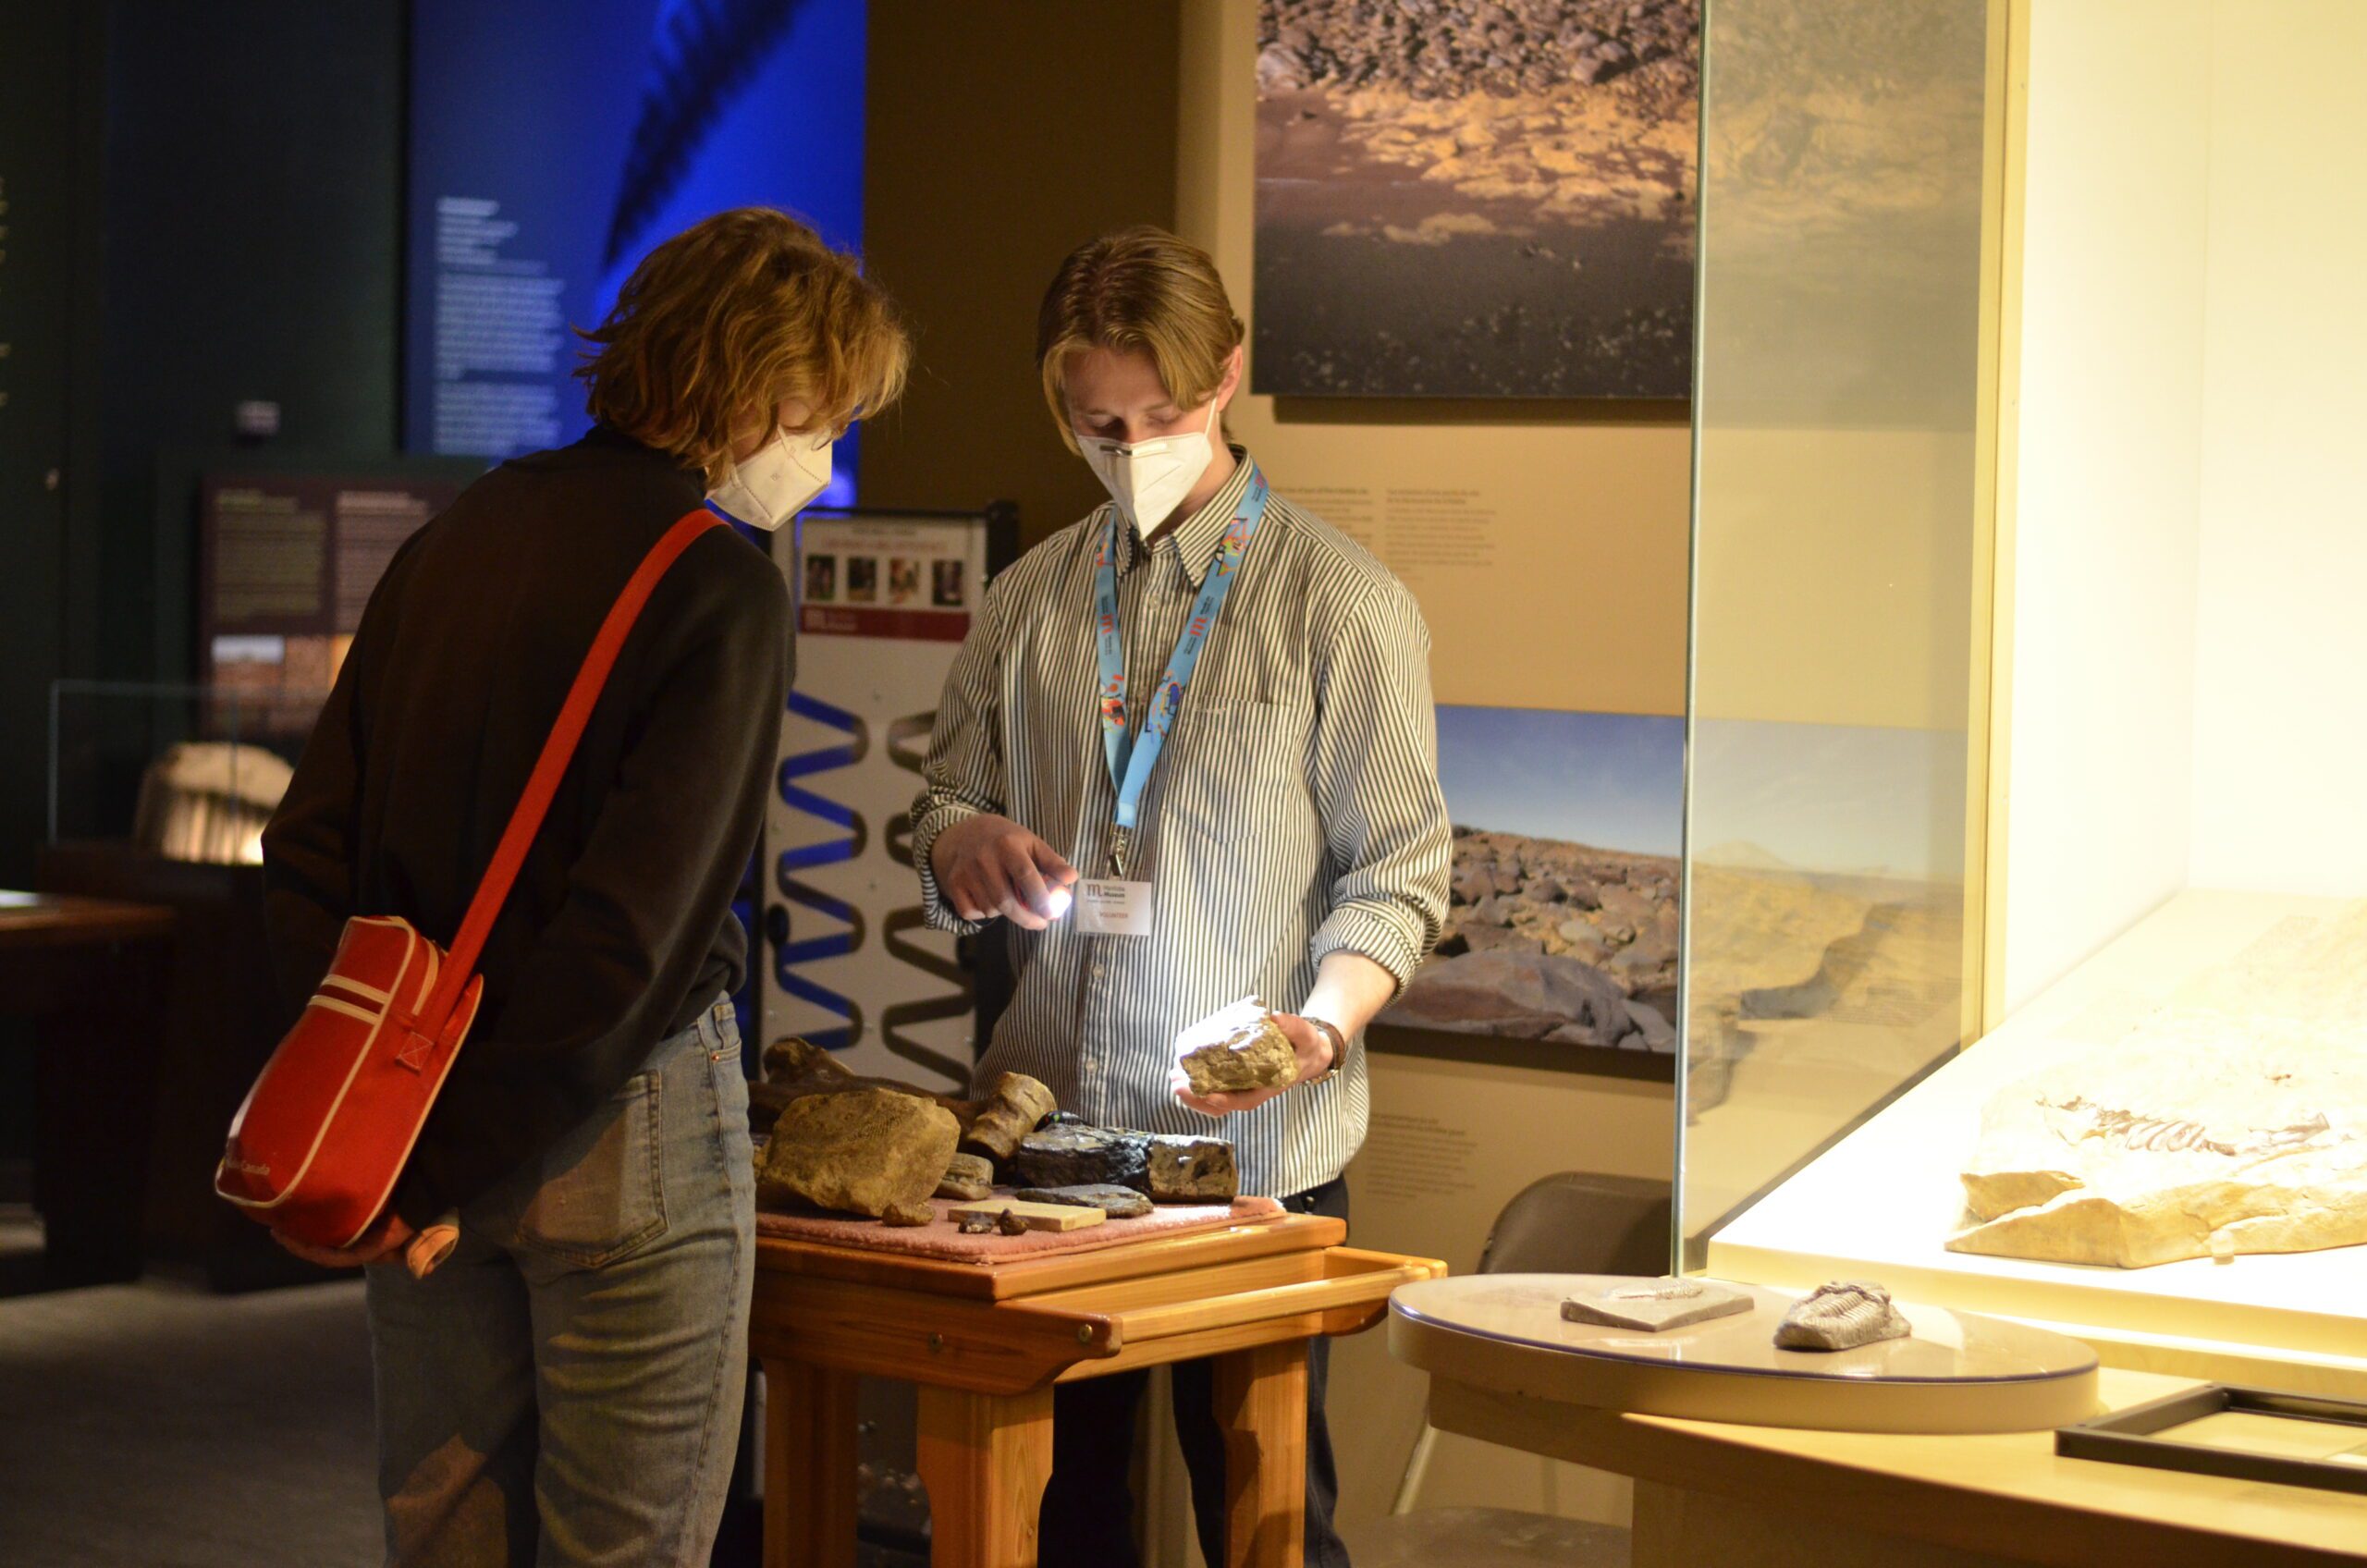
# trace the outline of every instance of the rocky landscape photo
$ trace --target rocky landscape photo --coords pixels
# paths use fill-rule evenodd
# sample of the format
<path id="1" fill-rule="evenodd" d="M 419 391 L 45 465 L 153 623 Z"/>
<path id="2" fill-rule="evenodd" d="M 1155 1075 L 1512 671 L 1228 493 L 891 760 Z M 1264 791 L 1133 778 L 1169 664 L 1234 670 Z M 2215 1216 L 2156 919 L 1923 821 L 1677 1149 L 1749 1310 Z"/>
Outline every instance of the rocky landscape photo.
<path id="1" fill-rule="evenodd" d="M 1699 68 L 1699 0 L 1263 0 L 1259 30 L 1254 389 L 1279 395 L 1490 398 L 1684 398 L 1689 393 Z"/>
<path id="2" fill-rule="evenodd" d="M 1439 949 L 1380 1021 L 1386 1024 L 1625 1049 L 1674 1052 L 1679 929 L 1677 862 L 1672 857 L 1626 853 L 1505 833 L 1457 829 L 1450 913 Z"/>

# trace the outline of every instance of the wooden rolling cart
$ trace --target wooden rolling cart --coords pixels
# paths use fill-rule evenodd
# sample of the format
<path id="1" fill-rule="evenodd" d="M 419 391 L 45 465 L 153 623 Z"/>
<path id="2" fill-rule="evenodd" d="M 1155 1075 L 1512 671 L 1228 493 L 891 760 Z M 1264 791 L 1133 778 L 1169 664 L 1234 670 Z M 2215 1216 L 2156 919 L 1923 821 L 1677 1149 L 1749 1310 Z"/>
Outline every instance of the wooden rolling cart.
<path id="1" fill-rule="evenodd" d="M 1035 1562 L 1038 1504 L 1051 1464 L 1054 1384 L 1201 1357 L 1215 1357 L 1218 1415 L 1227 1432 L 1230 1568 L 1295 1568 L 1302 1559 L 1307 1343 L 1316 1337 L 1355 1333 L 1378 1323 L 1397 1286 L 1444 1275 L 1443 1263 L 1345 1247 L 1342 1220 L 1282 1213 L 1181 1236 L 1154 1237 L 1091 1250 L 973 1265 L 912 1257 L 850 1245 L 769 1237 L 759 1239 L 751 1343 L 767 1376 L 765 1558 L 767 1568 L 852 1568 L 856 1548 L 856 1379 L 867 1376 L 910 1380 L 919 1388 L 919 1470 L 930 1496 L 934 1562 L 941 1568 L 1012 1568 Z"/>

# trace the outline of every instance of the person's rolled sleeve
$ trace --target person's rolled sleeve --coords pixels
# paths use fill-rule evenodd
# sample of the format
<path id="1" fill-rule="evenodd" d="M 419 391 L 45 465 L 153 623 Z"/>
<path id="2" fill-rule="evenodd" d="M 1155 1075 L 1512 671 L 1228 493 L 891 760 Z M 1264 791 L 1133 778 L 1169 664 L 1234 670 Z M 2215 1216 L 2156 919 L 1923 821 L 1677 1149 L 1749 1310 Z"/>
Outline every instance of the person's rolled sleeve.
<path id="1" fill-rule="evenodd" d="M 975 815 L 1001 812 L 1008 797 L 1007 774 L 1000 736 L 1000 673 L 1004 635 L 1001 596 L 991 585 L 949 676 L 940 700 L 923 771 L 924 787 L 913 807 L 914 864 L 919 877 L 925 914 L 932 927 L 966 936 L 982 928 L 984 923 L 964 921 L 946 903 L 931 861 L 935 844 L 946 830 Z"/>
<path id="2" fill-rule="evenodd" d="M 1314 962 L 1342 950 L 1359 952 L 1391 972 L 1402 990 L 1440 937 L 1447 909 L 1453 850 L 1452 830 L 1438 778 L 1436 723 L 1429 670 L 1429 636 L 1410 594 L 1394 582 L 1362 598 L 1330 629 L 1318 654 L 1318 718 L 1310 773 L 1335 875 L 1331 909 L 1311 943 Z"/>

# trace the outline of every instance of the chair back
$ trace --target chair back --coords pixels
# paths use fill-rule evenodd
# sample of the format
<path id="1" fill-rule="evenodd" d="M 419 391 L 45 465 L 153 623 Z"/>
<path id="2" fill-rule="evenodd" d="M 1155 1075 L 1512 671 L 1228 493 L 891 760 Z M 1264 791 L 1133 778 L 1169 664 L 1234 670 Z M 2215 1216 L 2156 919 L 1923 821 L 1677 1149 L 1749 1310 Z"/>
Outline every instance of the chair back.
<path id="1" fill-rule="evenodd" d="M 1672 1271 L 1672 1187 L 1667 1182 L 1568 1170 L 1542 1178 L 1515 1194 L 1500 1213 L 1484 1249 L 1478 1272 L 1659 1276 Z"/>

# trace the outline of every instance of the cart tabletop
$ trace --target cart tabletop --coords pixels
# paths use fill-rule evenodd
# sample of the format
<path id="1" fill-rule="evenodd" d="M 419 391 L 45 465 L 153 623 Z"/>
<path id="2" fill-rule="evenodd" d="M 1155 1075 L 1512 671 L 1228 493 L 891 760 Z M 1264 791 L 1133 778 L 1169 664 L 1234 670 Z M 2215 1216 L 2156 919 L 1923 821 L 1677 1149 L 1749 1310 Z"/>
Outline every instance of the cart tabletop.
<path id="1" fill-rule="evenodd" d="M 857 1245 L 767 1236 L 758 1238 L 755 1265 L 758 1274 L 832 1280 L 973 1300 L 1004 1301 L 1294 1253 L 1323 1251 L 1343 1243 L 1347 1226 L 1337 1219 L 1284 1212 L 1237 1220 L 1223 1227 L 1172 1236 L 1153 1235 L 1091 1250 L 1022 1256 L 999 1261 L 960 1262 L 912 1256 Z"/>

